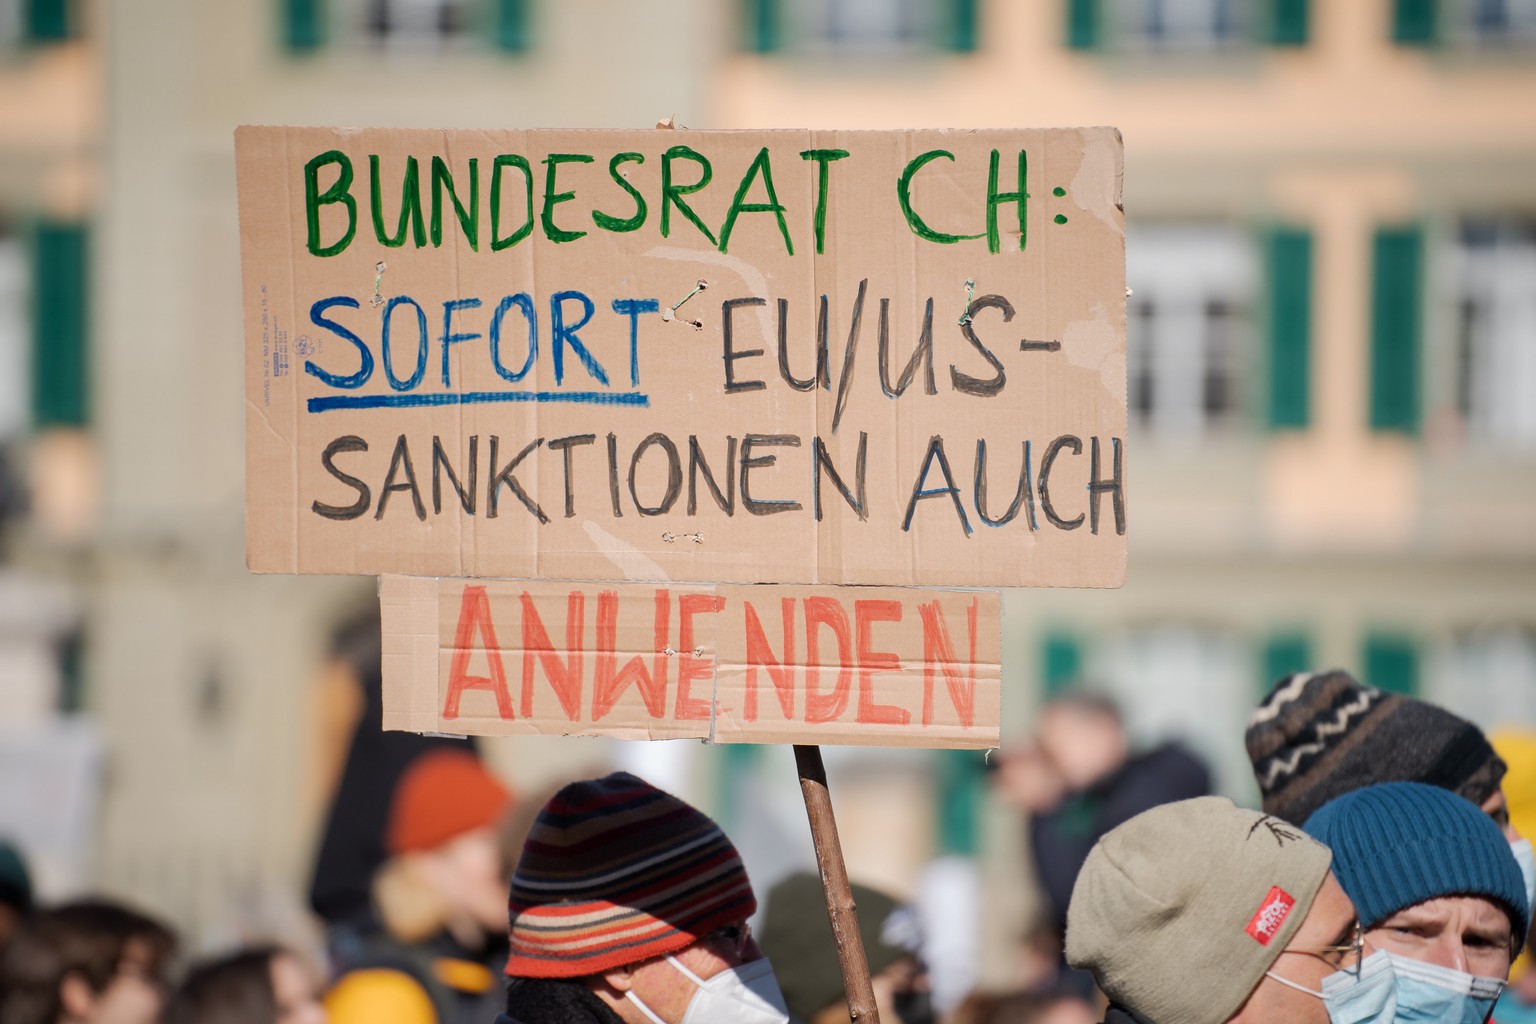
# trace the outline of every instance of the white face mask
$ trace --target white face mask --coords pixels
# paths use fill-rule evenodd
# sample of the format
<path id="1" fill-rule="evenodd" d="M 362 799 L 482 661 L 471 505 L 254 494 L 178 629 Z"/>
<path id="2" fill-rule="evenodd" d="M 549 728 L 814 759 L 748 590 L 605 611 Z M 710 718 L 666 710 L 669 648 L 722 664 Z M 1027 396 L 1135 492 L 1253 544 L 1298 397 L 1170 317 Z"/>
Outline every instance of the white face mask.
<path id="1" fill-rule="evenodd" d="M 785 1002 L 776 982 L 770 962 L 765 957 L 719 973 L 707 980 L 701 978 L 671 955 L 666 961 L 698 987 L 679 1024 L 788 1024 L 789 1018 Z M 625 995 L 653 1024 L 670 1024 L 649 1008 L 631 989 Z"/>
<path id="2" fill-rule="evenodd" d="M 1531 840 L 1523 838 L 1510 844 L 1511 849 L 1520 868 L 1531 913 L 1536 913 L 1536 851 Z"/>

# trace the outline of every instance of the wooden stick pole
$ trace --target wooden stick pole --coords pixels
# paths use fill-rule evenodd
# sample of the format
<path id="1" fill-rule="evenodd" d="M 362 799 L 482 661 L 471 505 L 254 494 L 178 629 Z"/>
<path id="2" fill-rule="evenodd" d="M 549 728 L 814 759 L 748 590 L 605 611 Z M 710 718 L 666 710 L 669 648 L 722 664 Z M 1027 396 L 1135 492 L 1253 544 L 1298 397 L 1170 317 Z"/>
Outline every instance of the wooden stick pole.
<path id="1" fill-rule="evenodd" d="M 852 1024 L 880 1024 L 866 956 L 858 924 L 856 906 L 843 858 L 820 749 L 813 745 L 794 745 L 794 753 L 835 942 Z"/>

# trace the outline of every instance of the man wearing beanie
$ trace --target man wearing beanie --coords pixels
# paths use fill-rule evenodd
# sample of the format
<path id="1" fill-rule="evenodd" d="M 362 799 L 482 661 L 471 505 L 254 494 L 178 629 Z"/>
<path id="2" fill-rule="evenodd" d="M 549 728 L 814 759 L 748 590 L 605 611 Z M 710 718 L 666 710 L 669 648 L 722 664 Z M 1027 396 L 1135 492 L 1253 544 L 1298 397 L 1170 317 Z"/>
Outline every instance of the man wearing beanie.
<path id="1" fill-rule="evenodd" d="M 805 1024 L 849 1024 L 849 1011 L 821 881 L 813 872 L 797 872 L 780 881 L 769 891 L 760 938 L 763 951 L 772 959 L 792 1018 Z M 918 956 L 921 935 L 915 912 L 883 892 L 855 883 L 850 887 L 858 910 L 859 928 L 882 1024 L 932 1024 L 934 1017 L 925 969 Z"/>
<path id="2" fill-rule="evenodd" d="M 509 983 L 502 1024 L 784 1024 L 789 1020 L 770 965 L 752 940 L 746 921 L 757 909 L 752 887 L 735 847 L 714 822 L 694 807 L 626 772 L 567 785 L 546 803 L 528 836 L 512 880 L 508 904 L 511 950 L 506 967 Z"/>
<path id="3" fill-rule="evenodd" d="M 1335 874 L 1357 908 L 1369 944 L 1392 955 L 1397 974 L 1420 972 L 1402 961 L 1417 961 L 1448 969 L 1443 982 L 1469 989 L 1478 988 L 1464 976 L 1503 981 L 1528 931 L 1530 915 L 1522 874 L 1507 841 L 1493 822 L 1473 804 L 1441 788 L 1415 783 L 1390 783 L 1363 788 L 1327 803 L 1308 819 L 1305 831 L 1333 849 Z M 1503 984 L 1483 985 L 1486 1013 Z M 1404 1007 L 1404 992 L 1398 991 L 1398 1007 Z"/>
<path id="4" fill-rule="evenodd" d="M 383 933 L 366 936 L 324 1000 L 331 1024 L 487 1024 L 502 1002 L 498 972 L 506 954 L 503 935 L 505 879 L 501 874 L 497 828 L 513 804 L 508 791 L 468 750 L 445 748 L 419 755 L 403 775 L 392 797 L 386 833 L 387 860 L 373 879 L 372 894 Z"/>
<path id="5" fill-rule="evenodd" d="M 1105 835 L 1091 851 L 1078 878 L 1068 910 L 1065 957 L 1072 966 L 1089 970 L 1111 1003 L 1104 1024 L 1327 1024 L 1329 1017 L 1322 1000 L 1301 990 L 1317 990 L 1325 976 L 1356 965 L 1359 947 L 1349 948 L 1358 928 L 1354 908 L 1331 872 L 1329 849 L 1271 815 L 1238 808 L 1222 797 L 1204 797 L 1163 805 L 1138 815 Z"/>
<path id="6" fill-rule="evenodd" d="M 1245 738 L 1266 812 L 1301 825 L 1329 799 L 1380 782 L 1419 782 L 1447 789 L 1481 806 L 1504 827 L 1508 820 L 1500 784 L 1507 768 L 1478 727 L 1432 704 L 1363 686 L 1343 670 L 1288 675 L 1280 680 L 1251 717 Z M 1506 833 L 1512 842 L 1519 834 Z"/>

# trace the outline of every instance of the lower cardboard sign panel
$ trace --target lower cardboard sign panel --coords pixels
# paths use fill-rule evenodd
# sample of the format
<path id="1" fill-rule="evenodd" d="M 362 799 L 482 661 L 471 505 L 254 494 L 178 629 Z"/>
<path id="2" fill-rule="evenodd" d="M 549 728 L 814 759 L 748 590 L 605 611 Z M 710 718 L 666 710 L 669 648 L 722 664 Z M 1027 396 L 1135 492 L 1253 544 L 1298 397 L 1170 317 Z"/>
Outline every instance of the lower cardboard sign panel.
<path id="1" fill-rule="evenodd" d="M 487 735 L 602 735 L 633 739 L 697 738 L 722 743 L 796 743 L 968 748 L 997 746 L 1000 726 L 1000 598 L 991 592 L 872 587 L 594 583 L 383 576 L 380 585 L 384 646 L 384 728 L 397 730 Z"/>

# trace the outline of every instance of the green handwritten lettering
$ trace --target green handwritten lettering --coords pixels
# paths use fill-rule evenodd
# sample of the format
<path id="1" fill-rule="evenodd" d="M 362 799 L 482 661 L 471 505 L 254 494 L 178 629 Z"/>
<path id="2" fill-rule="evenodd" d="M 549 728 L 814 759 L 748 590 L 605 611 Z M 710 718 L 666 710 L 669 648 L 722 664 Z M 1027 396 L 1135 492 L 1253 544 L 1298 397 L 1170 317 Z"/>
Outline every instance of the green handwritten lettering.
<path id="1" fill-rule="evenodd" d="M 788 254 L 793 255 L 793 248 L 784 214 L 784 206 L 778 201 L 771 174 L 771 165 L 767 147 L 762 147 L 739 184 L 720 233 L 719 247 L 722 252 L 727 252 L 729 240 L 739 214 L 743 212 L 774 212 Z M 769 202 L 764 203 L 749 203 L 744 200 L 753 182 L 760 173 Z"/>
<path id="2" fill-rule="evenodd" d="M 308 249 L 314 256 L 327 257 L 341 253 L 354 237 L 356 229 L 356 202 L 349 190 L 354 177 L 350 159 L 338 150 L 331 150 L 316 156 L 306 163 L 304 173 Z M 337 202 L 344 204 L 348 218 L 347 229 L 338 241 L 328 246 L 320 243 L 319 207 Z M 339 168 L 337 179 L 321 194 L 318 183 L 319 169 L 328 164 L 336 164 Z"/>
<path id="3" fill-rule="evenodd" d="M 526 157 L 518 154 L 501 154 L 496 157 L 493 166 L 490 195 L 492 241 L 491 246 L 492 251 L 501 251 L 518 243 L 530 234 L 534 225 L 532 173 L 530 164 Z M 511 234 L 505 237 L 500 236 L 502 173 L 506 167 L 515 167 L 521 170 L 525 180 L 526 212 L 523 224 Z"/>
<path id="4" fill-rule="evenodd" d="M 663 203 L 661 215 L 661 233 L 663 237 L 670 237 L 670 210 L 674 206 L 714 245 L 718 244 L 711 231 L 681 197 L 697 192 L 707 186 L 712 178 L 712 168 L 707 158 L 685 145 L 678 145 L 667 150 L 663 156 L 662 171 L 662 183 Z M 692 185 L 675 185 L 672 180 L 672 162 L 676 159 L 685 159 L 698 163 L 701 173 L 700 179 Z"/>
<path id="5" fill-rule="evenodd" d="M 911 185 L 914 175 L 926 164 L 941 157 L 954 162 L 955 158 L 952 153 L 942 150 L 934 150 L 920 154 L 907 164 L 898 180 L 898 196 L 903 213 L 912 231 L 923 239 L 944 244 L 953 244 L 963 240 L 982 237 L 981 233 L 970 235 L 958 235 L 937 231 L 929 227 L 913 208 L 911 200 Z"/>
<path id="6" fill-rule="evenodd" d="M 850 155 L 847 150 L 837 149 L 814 149 L 800 152 L 801 159 L 817 161 L 818 167 L 818 184 L 817 199 L 814 214 L 814 230 L 816 253 L 821 255 L 824 251 L 825 224 L 828 200 L 829 168 L 831 162 L 846 158 Z"/>

